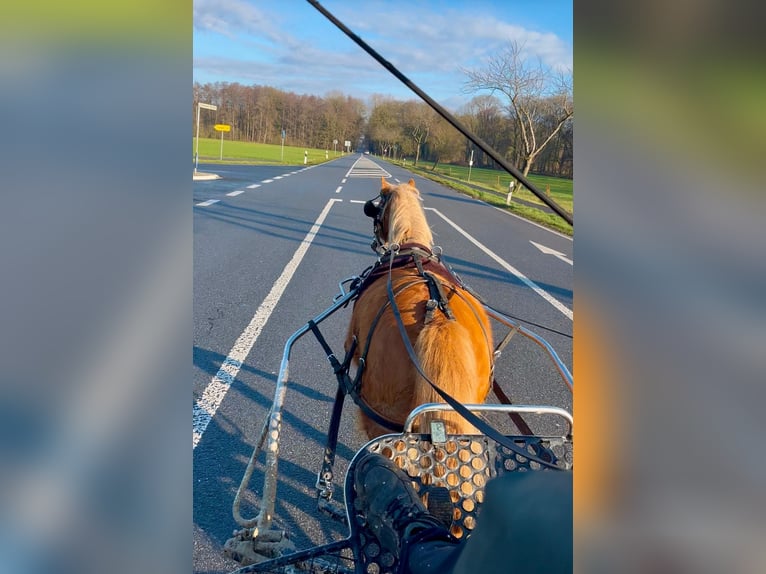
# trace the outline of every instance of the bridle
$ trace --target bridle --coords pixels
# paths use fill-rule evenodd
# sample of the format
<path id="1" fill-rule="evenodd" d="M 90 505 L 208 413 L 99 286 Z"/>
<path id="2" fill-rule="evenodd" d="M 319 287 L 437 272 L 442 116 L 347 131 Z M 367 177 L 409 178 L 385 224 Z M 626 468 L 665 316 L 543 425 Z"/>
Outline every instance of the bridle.
<path id="1" fill-rule="evenodd" d="M 388 243 L 382 238 L 383 228 L 383 221 L 389 202 L 391 194 L 384 195 L 380 194 L 364 203 L 364 214 L 373 219 L 374 238 L 371 244 L 371 249 L 380 255 L 382 248 Z"/>

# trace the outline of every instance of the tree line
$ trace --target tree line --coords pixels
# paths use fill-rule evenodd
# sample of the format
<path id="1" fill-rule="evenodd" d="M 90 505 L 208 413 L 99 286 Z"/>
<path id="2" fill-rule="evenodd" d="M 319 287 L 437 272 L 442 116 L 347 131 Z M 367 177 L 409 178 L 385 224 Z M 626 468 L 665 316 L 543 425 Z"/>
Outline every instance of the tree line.
<path id="1" fill-rule="evenodd" d="M 217 137 L 213 125 L 220 123 L 231 124 L 231 138 L 240 141 L 280 144 L 284 130 L 285 144 L 340 151 L 346 141 L 350 141 L 352 151 L 366 151 L 398 160 L 404 158 L 416 164 L 429 162 L 433 168 L 440 163 L 467 164 L 471 156 L 476 167 L 496 167 L 493 161 L 423 102 L 414 100 L 404 101 L 377 95 L 367 102 L 335 91 L 324 96 L 298 94 L 260 85 L 245 86 L 237 83 L 194 83 L 193 88 L 193 123 L 196 131 L 197 102 L 210 103 L 219 106 L 216 111 L 203 110 L 200 116 L 200 137 Z M 465 89 L 480 93 L 454 115 L 477 135 L 524 172 L 571 178 L 573 167 L 573 111 L 571 77 L 551 71 L 520 58 L 523 46 L 511 43 L 482 69 L 465 71 L 468 78 Z"/>

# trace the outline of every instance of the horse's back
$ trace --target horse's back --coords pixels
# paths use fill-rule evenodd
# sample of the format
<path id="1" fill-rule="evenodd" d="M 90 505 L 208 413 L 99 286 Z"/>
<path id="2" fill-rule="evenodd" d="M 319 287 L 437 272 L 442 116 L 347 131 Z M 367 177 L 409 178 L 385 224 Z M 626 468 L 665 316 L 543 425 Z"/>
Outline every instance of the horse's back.
<path id="1" fill-rule="evenodd" d="M 396 302 L 402 322 L 421 368 L 432 382 L 462 403 L 482 403 L 489 391 L 492 354 L 492 335 L 489 320 L 481 304 L 471 295 L 457 286 L 443 285 L 454 319 L 449 318 L 442 310 L 435 310 L 432 317 L 427 317 L 426 303 L 430 296 L 428 287 L 417 273 L 408 269 L 392 273 L 392 290 L 397 293 Z M 355 360 L 364 352 L 370 331 L 374 328 L 366 356 L 361 393 L 362 399 L 385 418 L 401 424 L 412 409 L 426 402 L 444 402 L 419 375 L 403 342 L 400 330 L 390 305 L 375 319 L 388 302 L 388 278 L 382 278 L 367 287 L 355 303 L 346 343 L 347 348 L 355 335 L 358 342 Z M 362 416 L 362 424 L 369 437 L 377 436 L 389 431 Z M 441 416 L 457 431 L 474 429 L 458 416 Z"/>

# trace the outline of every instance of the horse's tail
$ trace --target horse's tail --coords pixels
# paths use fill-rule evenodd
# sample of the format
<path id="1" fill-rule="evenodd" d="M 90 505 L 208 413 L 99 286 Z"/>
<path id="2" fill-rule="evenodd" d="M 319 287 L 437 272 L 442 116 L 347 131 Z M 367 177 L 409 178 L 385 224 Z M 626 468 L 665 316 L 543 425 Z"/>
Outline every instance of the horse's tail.
<path id="1" fill-rule="evenodd" d="M 477 380 L 480 371 L 470 332 L 457 321 L 438 318 L 428 325 L 421 331 L 415 342 L 414 348 L 422 370 L 435 385 L 461 403 L 479 403 L 484 401 L 489 381 Z M 428 423 L 431 419 L 441 419 L 446 422 L 447 432 L 462 434 L 470 434 L 479 432 L 459 414 L 450 412 L 438 412 L 422 417 L 420 428 L 422 432 L 429 432 Z M 415 404 L 445 402 L 422 377 L 418 375 L 414 393 Z"/>

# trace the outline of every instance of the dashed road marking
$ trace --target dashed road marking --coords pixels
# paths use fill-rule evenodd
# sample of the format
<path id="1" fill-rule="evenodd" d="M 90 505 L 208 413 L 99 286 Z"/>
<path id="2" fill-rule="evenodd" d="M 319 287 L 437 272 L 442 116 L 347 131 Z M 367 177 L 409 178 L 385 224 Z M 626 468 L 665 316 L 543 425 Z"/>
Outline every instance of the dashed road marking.
<path id="1" fill-rule="evenodd" d="M 342 188 L 342 186 L 338 186 L 336 190 L 335 189 L 335 193 L 340 193 L 340 192 Z"/>
<path id="2" fill-rule="evenodd" d="M 273 179 L 267 179 L 265 180 L 264 180 L 260 183 L 269 183 L 273 182 Z"/>
<path id="3" fill-rule="evenodd" d="M 221 200 L 216 199 L 212 199 L 210 200 L 204 201 L 196 204 L 196 206 L 204 207 L 212 205 L 220 201 Z"/>
<path id="4" fill-rule="evenodd" d="M 246 187 L 249 189 L 254 189 L 260 187 L 261 184 L 253 184 Z"/>
<path id="5" fill-rule="evenodd" d="M 236 190 L 238 191 L 231 192 L 226 194 L 227 196 L 234 197 L 244 193 L 244 190 Z"/>

